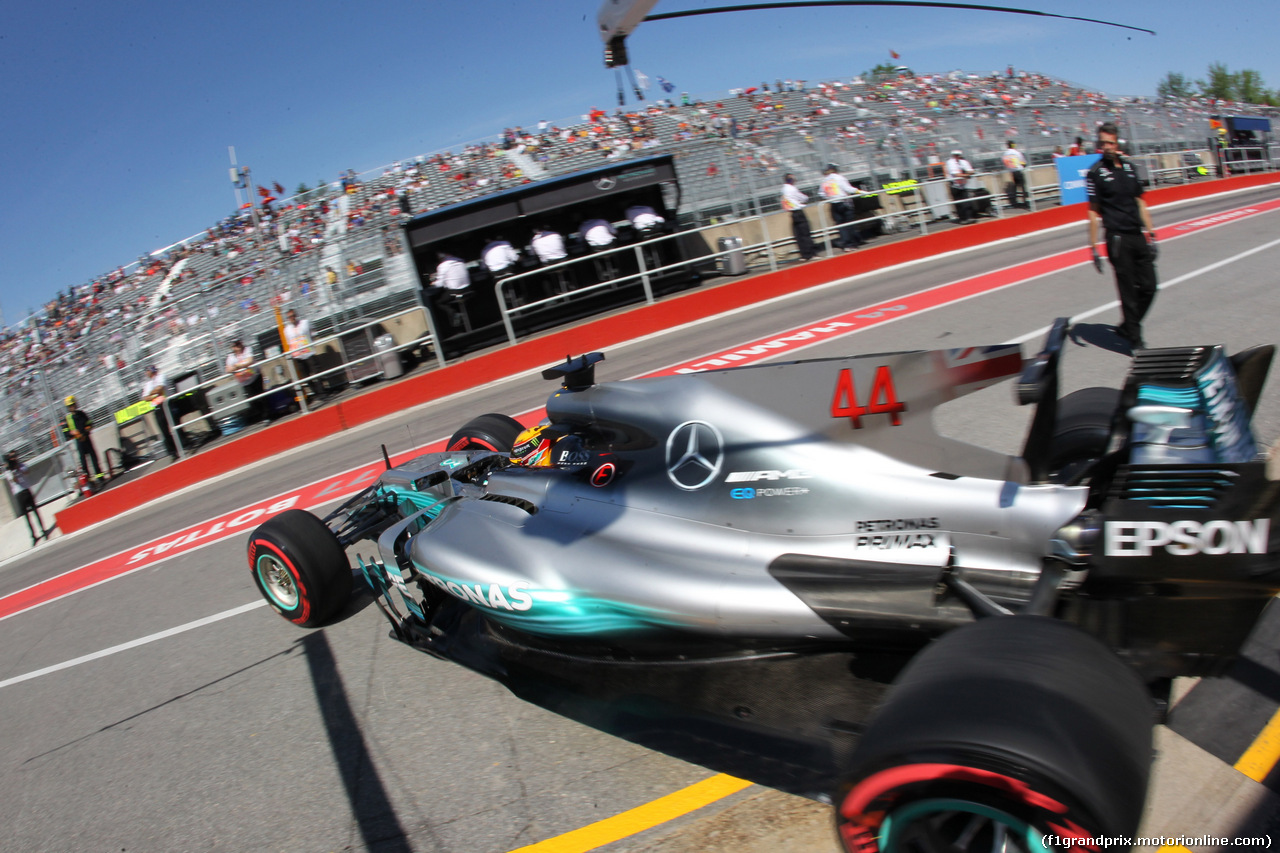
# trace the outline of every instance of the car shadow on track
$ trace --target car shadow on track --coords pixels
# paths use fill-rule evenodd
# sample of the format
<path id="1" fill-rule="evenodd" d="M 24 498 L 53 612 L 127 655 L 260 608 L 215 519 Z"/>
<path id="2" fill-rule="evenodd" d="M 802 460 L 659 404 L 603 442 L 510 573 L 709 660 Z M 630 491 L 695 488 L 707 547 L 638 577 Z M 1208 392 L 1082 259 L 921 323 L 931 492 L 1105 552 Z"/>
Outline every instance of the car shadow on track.
<path id="1" fill-rule="evenodd" d="M 1131 344 L 1119 335 L 1115 326 L 1110 324 L 1081 323 L 1070 326 L 1069 336 L 1072 342 L 1079 346 L 1093 346 L 1108 351 L 1129 356 L 1132 352 Z"/>
<path id="2" fill-rule="evenodd" d="M 337 767 L 366 849 L 376 849 L 382 853 L 409 853 L 412 849 L 372 759 L 359 722 L 351 706 L 330 643 L 322 630 L 308 633 L 302 641 L 317 701 Z"/>
<path id="3" fill-rule="evenodd" d="M 103 726 L 92 732 L 23 760 L 24 765 L 66 749 L 101 734 L 105 733 L 185 699 L 278 658 L 290 655 L 296 651 L 295 647 L 291 647 L 233 671 L 193 689 L 175 696 L 160 703 Z"/>

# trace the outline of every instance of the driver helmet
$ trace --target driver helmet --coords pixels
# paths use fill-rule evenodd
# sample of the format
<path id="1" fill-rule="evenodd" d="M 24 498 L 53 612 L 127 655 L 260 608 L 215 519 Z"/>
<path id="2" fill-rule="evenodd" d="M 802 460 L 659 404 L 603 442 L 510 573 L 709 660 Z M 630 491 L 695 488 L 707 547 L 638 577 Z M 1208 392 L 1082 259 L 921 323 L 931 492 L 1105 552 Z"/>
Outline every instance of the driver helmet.
<path id="1" fill-rule="evenodd" d="M 511 454 L 511 459 L 515 464 L 533 468 L 550 467 L 552 463 L 552 453 L 553 438 L 549 431 L 550 423 L 541 423 L 521 432 L 514 443 Z"/>

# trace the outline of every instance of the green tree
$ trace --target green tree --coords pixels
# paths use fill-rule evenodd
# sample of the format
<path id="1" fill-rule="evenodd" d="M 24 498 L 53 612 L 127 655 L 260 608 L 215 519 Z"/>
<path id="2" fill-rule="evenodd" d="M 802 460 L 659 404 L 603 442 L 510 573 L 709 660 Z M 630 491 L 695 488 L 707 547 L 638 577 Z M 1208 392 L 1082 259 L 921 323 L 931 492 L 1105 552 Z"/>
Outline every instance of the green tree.
<path id="1" fill-rule="evenodd" d="M 862 77 L 867 80 L 878 80 L 895 76 L 896 65 L 889 63 L 880 63 L 869 70 L 863 72 Z"/>
<path id="2" fill-rule="evenodd" d="M 305 203 L 310 200 L 311 189 L 305 182 L 301 182 L 295 190 L 295 195 L 298 200 Z"/>
<path id="3" fill-rule="evenodd" d="M 1257 104 L 1263 103 L 1269 94 L 1265 88 L 1260 74 L 1255 70 L 1245 69 L 1234 75 L 1235 81 L 1234 90 L 1236 94 L 1236 99 L 1243 102 Z"/>
<path id="4" fill-rule="evenodd" d="M 1235 83 L 1235 77 L 1223 63 L 1211 63 L 1208 68 L 1208 76 L 1206 80 L 1196 81 L 1201 93 L 1204 97 L 1226 100 L 1236 100 Z"/>
<path id="5" fill-rule="evenodd" d="M 1187 98 L 1193 94 L 1191 86 L 1185 75 L 1174 72 L 1168 72 L 1164 78 L 1157 84 L 1156 93 L 1159 98 Z"/>

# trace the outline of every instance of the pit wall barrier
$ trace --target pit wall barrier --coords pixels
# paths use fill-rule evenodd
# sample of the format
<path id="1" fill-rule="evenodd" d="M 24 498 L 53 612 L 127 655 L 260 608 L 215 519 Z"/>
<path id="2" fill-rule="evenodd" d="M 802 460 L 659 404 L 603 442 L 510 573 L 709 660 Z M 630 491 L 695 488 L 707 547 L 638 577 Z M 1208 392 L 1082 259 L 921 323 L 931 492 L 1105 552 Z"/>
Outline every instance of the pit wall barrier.
<path id="1" fill-rule="evenodd" d="M 56 514 L 56 522 L 64 534 L 81 530 L 206 480 L 398 412 L 562 360 L 566 354 L 604 350 L 625 341 L 858 274 L 1077 222 L 1082 248 L 1087 240 L 1085 206 L 1071 205 L 946 230 L 745 278 L 718 287 L 696 290 L 474 356 L 366 392 L 213 447 L 157 471 L 73 503 Z M 1144 196 L 1151 207 L 1189 199 L 1280 183 L 1280 173 L 1263 173 L 1149 190 Z"/>

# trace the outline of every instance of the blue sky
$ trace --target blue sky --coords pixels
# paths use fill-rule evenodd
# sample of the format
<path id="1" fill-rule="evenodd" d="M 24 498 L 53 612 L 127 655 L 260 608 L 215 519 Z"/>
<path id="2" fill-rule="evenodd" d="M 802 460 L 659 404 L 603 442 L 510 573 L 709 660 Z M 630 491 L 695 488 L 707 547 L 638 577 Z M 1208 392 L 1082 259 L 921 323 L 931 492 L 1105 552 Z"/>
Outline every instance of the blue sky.
<path id="1" fill-rule="evenodd" d="M 594 20 L 601 0 L 474 0 L 470 2 L 379 0 L 363 4 L 261 0 L 197 4 L 165 2 L 89 3 L 9 3 L 0 31 L 0 66 L 5 124 L 0 147 L 9 175 L 0 214 L 0 310 L 11 325 L 58 292 L 204 229 L 234 209 L 227 146 L 261 183 L 279 182 L 288 189 L 335 180 L 342 169 L 367 170 L 542 119 L 561 120 L 616 103 L 614 73 L 605 69 Z M 1072 21 L 975 11 L 865 7 L 760 11 L 644 24 L 628 41 L 634 67 L 697 95 L 784 78 L 819 80 L 850 77 L 898 54 L 915 70 L 986 72 L 1008 66 L 1046 73 L 1115 94 L 1152 95 L 1158 80 L 1171 70 L 1199 79 L 1212 61 L 1259 71 L 1267 87 L 1280 88 L 1280 54 L 1274 47 L 1280 16 L 1275 0 L 1243 0 L 1218 7 L 1181 0 L 1114 2 L 1025 0 L 1025 8 L 1110 20 L 1157 30 L 1157 36 Z M 724 4 L 718 0 L 660 0 L 655 13 Z"/>

